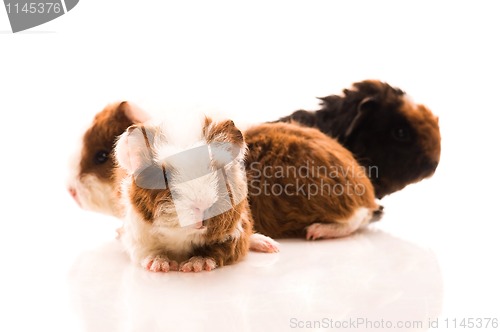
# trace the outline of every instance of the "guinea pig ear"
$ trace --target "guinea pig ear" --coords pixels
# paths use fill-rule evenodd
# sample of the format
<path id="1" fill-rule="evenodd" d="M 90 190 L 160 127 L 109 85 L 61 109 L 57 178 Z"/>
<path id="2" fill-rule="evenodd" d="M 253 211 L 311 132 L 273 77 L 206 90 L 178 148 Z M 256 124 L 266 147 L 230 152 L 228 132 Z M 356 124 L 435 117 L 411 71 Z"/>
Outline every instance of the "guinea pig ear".
<path id="1" fill-rule="evenodd" d="M 207 143 L 208 143 L 215 158 L 222 163 L 226 164 L 236 159 L 243 159 L 246 149 L 246 145 L 244 141 L 243 135 L 239 129 L 236 126 L 232 120 L 227 120 L 217 123 L 206 117 L 205 125 L 203 132 Z"/>
<path id="2" fill-rule="evenodd" d="M 147 167 L 153 163 L 154 154 L 152 148 L 154 141 L 154 135 L 152 130 L 142 125 L 132 125 L 121 135 L 117 142 L 115 150 L 116 159 L 119 165 L 126 170 L 130 174 L 132 174 L 143 168 Z"/>
<path id="3" fill-rule="evenodd" d="M 143 123 L 149 120 L 150 116 L 135 104 L 126 101 L 122 101 L 119 105 L 117 110 L 123 114 L 133 123 Z"/>
<path id="4" fill-rule="evenodd" d="M 330 96 L 322 97 L 317 97 L 317 99 L 321 100 L 321 101 L 320 105 L 327 109 L 331 108 L 335 108 L 338 104 L 338 103 L 342 102 L 342 100 L 343 98 L 337 95 L 328 95 Z"/>
<path id="5" fill-rule="evenodd" d="M 232 120 L 227 120 L 219 122 L 213 122 L 210 118 L 206 118 L 204 127 L 203 132 L 205 139 L 209 144 L 214 141 L 223 142 L 229 142 L 240 146 L 244 146 L 244 140 L 243 135 Z"/>
<path id="6" fill-rule="evenodd" d="M 375 111 L 378 107 L 378 101 L 373 97 L 366 97 L 358 104 L 356 114 L 345 131 L 344 138 L 348 138 L 354 131 L 364 120 L 369 112 Z"/>

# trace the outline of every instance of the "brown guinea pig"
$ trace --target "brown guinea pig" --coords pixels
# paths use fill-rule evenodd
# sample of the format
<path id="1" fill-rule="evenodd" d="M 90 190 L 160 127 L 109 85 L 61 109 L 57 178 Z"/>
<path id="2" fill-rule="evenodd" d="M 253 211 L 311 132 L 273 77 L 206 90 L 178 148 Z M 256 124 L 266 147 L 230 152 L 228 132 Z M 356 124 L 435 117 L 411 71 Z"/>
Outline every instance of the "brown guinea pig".
<path id="1" fill-rule="evenodd" d="M 330 136 L 335 138 L 352 153 L 365 169 L 373 184 L 378 199 L 402 189 L 407 185 L 417 182 L 434 174 L 440 159 L 441 140 L 437 117 L 432 114 L 430 110 L 423 105 L 413 103 L 402 90 L 376 80 L 366 80 L 352 84 L 352 88 L 343 90 L 344 96 L 332 95 L 322 98 L 322 108 L 314 112 L 300 110 L 278 120 L 284 122 L 295 122 L 311 127 L 315 127 Z"/>
<path id="2" fill-rule="evenodd" d="M 73 157 L 71 163 L 71 174 L 68 180 L 68 191 L 75 200 L 83 209 L 95 211 L 120 217 L 122 213 L 120 204 L 118 203 L 119 193 L 118 187 L 115 182 L 114 171 L 115 160 L 112 152 L 117 139 L 131 124 L 143 122 L 148 119 L 148 115 L 136 106 L 128 102 L 123 101 L 107 105 L 104 109 L 95 116 L 91 125 L 86 131 L 82 138 L 81 146 Z"/>
<path id="3" fill-rule="evenodd" d="M 248 251 L 253 227 L 252 218 L 248 204 L 246 175 L 243 163 L 246 147 L 242 134 L 230 120 L 219 122 L 206 118 L 197 127 L 189 127 L 188 134 L 179 139 L 174 128 L 178 123 L 167 122 L 156 125 L 145 124 L 131 126 L 121 136 L 116 145 L 116 158 L 121 169 L 125 170 L 126 175 L 122 181 L 122 204 L 125 208 L 124 231 L 121 238 L 132 260 L 148 270 L 166 272 L 177 267 L 184 272 L 197 272 L 235 263 L 244 257 Z"/>
<path id="4" fill-rule="evenodd" d="M 296 237 L 305 235 L 307 239 L 332 238 L 347 236 L 379 216 L 380 208 L 376 203 L 372 184 L 351 153 L 335 140 L 316 129 L 285 123 L 268 123 L 249 128 L 244 134 L 248 147 L 246 163 L 250 205 L 252 209 L 255 230 L 272 237 Z"/>

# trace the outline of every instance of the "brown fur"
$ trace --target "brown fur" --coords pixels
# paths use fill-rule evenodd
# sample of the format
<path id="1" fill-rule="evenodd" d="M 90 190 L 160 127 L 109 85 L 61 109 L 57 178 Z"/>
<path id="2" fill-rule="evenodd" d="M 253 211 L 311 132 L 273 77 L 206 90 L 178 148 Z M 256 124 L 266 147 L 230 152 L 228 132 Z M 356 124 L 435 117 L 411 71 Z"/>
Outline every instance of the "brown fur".
<path id="1" fill-rule="evenodd" d="M 241 147 L 243 144 L 243 136 L 240 130 L 238 130 L 233 121 L 229 120 L 214 124 L 210 118 L 206 118 L 205 124 L 204 125 L 203 132 L 208 143 L 212 142 L 217 139 L 220 135 L 226 135 L 228 142 L 235 144 Z M 211 123 L 214 126 L 210 126 Z"/>
<path id="2" fill-rule="evenodd" d="M 437 117 L 424 105 L 414 105 L 411 103 L 404 103 L 400 109 L 401 113 L 417 128 L 420 135 L 420 147 L 424 155 L 433 160 L 440 160 L 441 147 L 440 144 L 435 144 L 441 140 Z"/>
<path id="3" fill-rule="evenodd" d="M 130 192 L 130 197 L 131 203 L 136 212 L 140 214 L 145 222 L 149 223 L 153 223 L 155 215 L 154 214 L 158 208 L 159 204 L 166 200 L 171 200 L 170 192 L 167 192 L 163 190 L 153 189 L 145 189 L 138 187 L 135 181 L 134 181 L 131 187 Z"/>
<path id="4" fill-rule="evenodd" d="M 377 198 L 381 198 L 394 192 L 403 189 L 406 185 L 417 182 L 433 175 L 440 158 L 440 144 L 441 138 L 437 119 L 424 105 L 416 105 L 411 102 L 403 91 L 388 84 L 377 80 L 368 80 L 354 83 L 352 88 L 343 90 L 344 96 L 332 95 L 322 98 L 322 109 L 312 112 L 301 110 L 278 120 L 284 122 L 294 122 L 311 127 L 315 127 L 330 136 L 338 139 L 340 143 L 353 153 L 359 163 L 364 167 L 374 186 Z M 401 137 L 396 136 L 398 132 L 403 133 Z"/>
<path id="5" fill-rule="evenodd" d="M 245 137 L 249 150 L 246 160 L 249 189 L 249 199 L 254 219 L 255 230 L 272 237 L 282 237 L 303 236 L 307 226 L 316 223 L 345 223 L 356 209 L 363 207 L 373 210 L 379 208 L 374 200 L 374 194 L 372 185 L 350 152 L 335 141 L 318 130 L 284 123 L 258 125 L 245 131 Z M 364 194 L 342 195 L 330 194 L 325 188 L 324 193 L 308 197 L 298 190 L 301 185 L 331 188 L 336 185 L 345 188 L 348 184 L 362 186 L 365 190 Z M 318 169 L 318 174 L 309 173 L 304 176 L 296 175 L 281 177 L 278 171 L 284 167 L 295 167 L 297 174 L 300 167 L 319 167 L 328 165 L 328 172 L 322 172 Z M 263 194 L 265 183 L 283 188 L 288 185 L 295 188 L 292 195 L 284 193 L 280 196 Z M 344 174 L 330 176 L 331 170 L 349 170 Z M 266 177 L 264 173 L 266 169 L 271 170 L 271 177 Z"/>
<path id="6" fill-rule="evenodd" d="M 130 104 L 126 102 L 121 102 L 108 105 L 100 112 L 96 115 L 91 126 L 84 134 L 83 141 L 82 158 L 80 164 L 82 174 L 86 174 L 91 173 L 95 175 L 104 182 L 112 182 L 113 170 L 110 166 L 114 165 L 114 157 L 112 152 L 116 140 L 127 128 L 137 121 L 129 116 L 130 108 Z M 98 152 L 105 152 L 108 156 L 105 162 L 99 163 L 97 159 Z"/>
<path id="7" fill-rule="evenodd" d="M 114 143 L 118 136 L 122 134 L 124 130 L 132 124 L 132 121 L 126 117 L 123 110 L 127 103 L 124 102 L 117 105 L 115 104 L 107 106 L 104 110 L 96 115 L 91 127 L 85 132 L 83 140 L 84 144 L 82 152 L 82 158 L 80 163 L 81 173 L 86 174 L 91 173 L 95 175 L 104 182 L 113 182 L 113 167 L 113 159 L 112 152 Z M 101 163 L 97 159 L 99 151 L 104 153 L 108 156 L 105 161 Z"/>
<path id="8" fill-rule="evenodd" d="M 221 234 L 231 234 L 235 229 L 234 220 L 245 211 L 249 211 L 248 201 L 244 200 L 232 210 L 226 212 L 219 216 L 211 218 L 207 220 L 207 244 L 203 246 L 194 248 L 193 256 L 211 257 L 214 258 L 218 266 L 222 266 L 235 263 L 242 259 L 247 253 L 249 249 L 249 239 L 253 231 L 253 219 L 249 213 L 247 218 L 243 218 L 242 229 L 243 227 L 243 235 L 238 239 L 221 237 Z"/>

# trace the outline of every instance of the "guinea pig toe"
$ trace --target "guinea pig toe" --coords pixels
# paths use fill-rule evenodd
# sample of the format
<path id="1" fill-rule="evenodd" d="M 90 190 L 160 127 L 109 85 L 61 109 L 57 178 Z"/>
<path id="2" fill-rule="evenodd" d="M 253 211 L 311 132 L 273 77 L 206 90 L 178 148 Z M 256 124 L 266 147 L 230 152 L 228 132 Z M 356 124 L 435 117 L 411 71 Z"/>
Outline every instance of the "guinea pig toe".
<path id="1" fill-rule="evenodd" d="M 216 263 L 214 259 L 207 257 L 202 257 L 196 256 L 191 258 L 187 261 L 183 262 L 180 267 L 179 270 L 183 272 L 200 272 L 204 270 L 206 271 L 210 271 L 216 268 Z"/>
<path id="2" fill-rule="evenodd" d="M 141 264 L 146 270 L 154 272 L 169 272 L 171 269 L 171 267 L 176 267 L 178 263 L 174 262 L 170 262 L 167 258 L 163 256 L 158 255 L 156 256 L 149 256 L 143 260 Z"/>
<path id="3" fill-rule="evenodd" d="M 265 236 L 261 234 L 255 233 L 250 236 L 250 250 L 257 252 L 270 253 L 275 253 L 279 252 L 279 245 L 276 241 L 269 237 Z"/>
<path id="4" fill-rule="evenodd" d="M 116 230 L 116 239 L 120 239 L 124 232 L 124 228 L 122 227 L 118 228 Z"/>
<path id="5" fill-rule="evenodd" d="M 178 271 L 179 269 L 179 264 L 175 261 L 169 261 L 169 270 L 172 271 Z"/>
<path id="6" fill-rule="evenodd" d="M 381 220 L 384 215 L 384 207 L 381 205 L 379 205 L 378 209 L 373 211 L 371 219 L 370 218 L 369 222 L 376 222 Z"/>

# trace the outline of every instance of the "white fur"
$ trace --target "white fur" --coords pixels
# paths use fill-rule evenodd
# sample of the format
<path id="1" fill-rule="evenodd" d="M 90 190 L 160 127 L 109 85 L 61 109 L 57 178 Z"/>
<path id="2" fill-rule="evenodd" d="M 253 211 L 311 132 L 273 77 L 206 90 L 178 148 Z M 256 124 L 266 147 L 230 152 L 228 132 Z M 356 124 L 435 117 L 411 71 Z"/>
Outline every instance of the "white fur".
<path id="1" fill-rule="evenodd" d="M 403 97 L 403 101 L 408 105 L 414 110 L 417 110 L 417 106 L 412 97 L 406 94 Z"/>
<path id="2" fill-rule="evenodd" d="M 126 249 L 134 262 L 140 263 L 149 256 L 155 256 L 164 254 L 168 252 L 168 258 L 179 261 L 183 261 L 189 258 L 189 254 L 192 250 L 194 246 L 200 246 L 204 244 L 205 239 L 206 229 L 200 230 L 184 227 L 168 227 L 158 219 L 152 224 L 145 222 L 140 215 L 135 212 L 130 206 L 125 219 L 124 228 L 124 232 L 121 238 Z M 166 224 L 170 223 L 167 220 Z"/>
<path id="3" fill-rule="evenodd" d="M 328 223 L 315 223 L 307 227 L 306 239 L 310 240 L 333 238 L 345 237 L 351 234 L 360 228 L 368 224 L 372 215 L 372 213 L 370 209 L 363 207 L 357 209 L 351 217 L 344 221 L 337 223 L 338 222 Z"/>
<path id="4" fill-rule="evenodd" d="M 238 161 L 235 161 L 225 166 L 225 174 L 227 179 L 227 183 L 230 189 L 233 196 L 233 203 L 237 204 L 248 198 L 247 197 L 248 193 L 248 187 L 237 185 L 243 183 L 247 183 L 246 172 L 244 163 L 243 159 Z"/>
<path id="5" fill-rule="evenodd" d="M 166 148 L 164 143 L 168 143 L 168 147 L 173 147 L 181 149 L 184 149 L 196 146 L 203 139 L 202 135 L 202 131 L 204 124 L 205 116 L 201 114 L 198 115 L 178 114 L 175 122 L 171 121 L 164 121 L 152 123 L 150 124 L 159 126 L 161 131 L 162 137 L 160 144 L 156 146 L 157 150 L 161 148 Z M 184 125 L 179 126 L 179 122 Z"/>
<path id="6" fill-rule="evenodd" d="M 242 225 L 242 219 L 244 219 L 248 218 L 246 211 L 241 214 L 240 219 L 237 224 L 235 229 L 234 230 L 231 234 L 230 237 L 234 239 L 239 239 L 242 235 L 244 231 Z"/>
<path id="7" fill-rule="evenodd" d="M 353 215 L 348 219 L 347 224 L 351 225 L 351 227 L 355 230 L 359 228 L 368 224 L 372 216 L 372 210 L 369 209 L 365 207 L 362 207 L 357 209 Z"/>
<path id="8" fill-rule="evenodd" d="M 255 233 L 250 236 L 250 250 L 256 251 L 259 252 L 272 253 L 279 252 L 279 246 L 278 242 L 267 236 L 257 233 Z"/>
<path id="9" fill-rule="evenodd" d="M 115 204 L 115 194 L 113 186 L 105 183 L 93 175 L 88 174 L 81 177 L 79 181 L 78 180 L 74 182 L 73 187 L 76 191 L 82 208 L 87 210 L 100 212 L 108 215 L 121 216 L 118 208 Z"/>
<path id="10" fill-rule="evenodd" d="M 74 191 L 76 194 L 77 203 L 85 210 L 93 211 L 120 217 L 120 210 L 115 203 L 115 195 L 113 186 L 102 182 L 101 180 L 94 175 L 90 174 L 80 175 L 81 171 L 80 162 L 82 158 L 82 151 L 83 141 L 80 139 L 78 148 L 69 161 L 69 172 L 67 182 L 68 190 Z"/>
<path id="11" fill-rule="evenodd" d="M 219 213 L 214 212 L 207 215 L 208 211 L 218 200 L 219 194 L 223 195 L 225 194 L 219 193 L 217 181 L 218 182 L 216 173 L 211 173 L 205 176 L 199 177 L 189 181 L 183 182 L 181 176 L 177 177 L 173 177 L 173 181 L 169 182 L 169 186 L 172 193 L 173 200 L 179 219 L 179 223 L 183 226 L 187 226 L 202 221 L 198 218 L 201 211 L 202 218 L 207 219 L 218 214 Z M 231 207 L 230 202 L 226 202 L 226 207 L 230 209 Z"/>

